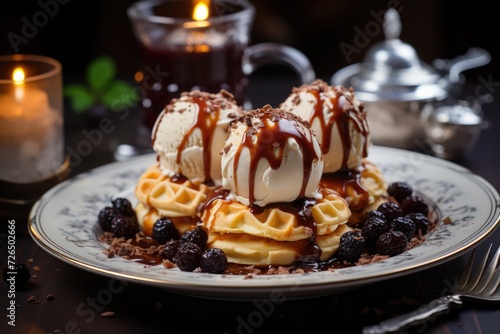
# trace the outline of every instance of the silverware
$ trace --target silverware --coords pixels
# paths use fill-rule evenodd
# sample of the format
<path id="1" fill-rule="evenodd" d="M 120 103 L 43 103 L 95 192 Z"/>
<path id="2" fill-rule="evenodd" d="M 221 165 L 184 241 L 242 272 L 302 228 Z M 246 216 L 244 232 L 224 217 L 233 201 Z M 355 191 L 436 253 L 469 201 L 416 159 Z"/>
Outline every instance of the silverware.
<path id="1" fill-rule="evenodd" d="M 458 280 L 451 289 L 452 294 L 441 297 L 426 304 L 414 311 L 382 322 L 379 325 L 364 327 L 362 334 L 368 334 L 396 333 L 402 330 L 424 323 L 431 317 L 433 318 L 439 315 L 447 314 L 454 308 L 460 308 L 464 301 L 470 301 L 484 303 L 500 303 L 500 289 L 498 289 L 500 281 L 500 268 L 498 264 L 500 256 L 500 246 L 497 250 L 488 264 L 487 264 L 492 245 L 490 245 L 487 252 L 481 261 L 479 267 L 472 272 L 474 268 L 475 255 L 476 249 L 474 249 L 470 256 L 464 271 Z"/>

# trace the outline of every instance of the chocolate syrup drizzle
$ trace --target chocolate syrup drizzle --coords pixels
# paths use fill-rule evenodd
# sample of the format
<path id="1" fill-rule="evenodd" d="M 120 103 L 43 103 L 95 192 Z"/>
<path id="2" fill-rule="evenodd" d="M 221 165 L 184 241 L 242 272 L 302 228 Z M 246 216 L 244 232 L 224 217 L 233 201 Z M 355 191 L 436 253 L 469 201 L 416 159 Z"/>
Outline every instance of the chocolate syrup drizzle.
<path id="1" fill-rule="evenodd" d="M 205 183 L 212 181 L 210 173 L 211 161 L 211 151 L 212 137 L 218 122 L 220 114 L 219 108 L 211 108 L 207 102 L 206 96 L 203 94 L 198 94 L 200 95 L 191 96 L 191 102 L 195 104 L 198 109 L 195 113 L 195 120 L 190 129 L 185 134 L 177 149 L 176 163 L 180 166 L 183 150 L 186 148 L 189 138 L 197 128 L 201 131 L 203 150 L 203 158 L 205 179 Z M 173 104 L 178 101 L 177 99 L 172 101 L 172 103 L 167 106 L 167 112 L 173 112 Z M 153 131 L 152 146 L 156 139 L 157 125 Z M 157 123 L 158 124 L 161 122 L 161 118 Z M 165 113 L 163 113 L 162 118 L 164 117 Z"/>
<path id="2" fill-rule="evenodd" d="M 319 262 L 322 251 L 315 241 L 317 233 L 317 225 L 312 215 L 312 207 L 317 203 L 317 199 L 305 197 L 305 193 L 312 169 L 312 164 L 321 159 L 315 149 L 310 137 L 304 131 L 297 128 L 299 122 L 307 130 L 310 124 L 304 122 L 297 116 L 278 109 L 272 109 L 269 105 L 264 108 L 249 112 L 240 118 L 238 122 L 244 122 L 248 127 L 234 157 L 233 174 L 237 185 L 236 176 L 239 163 L 249 164 L 249 190 L 250 212 L 256 216 L 260 215 L 266 210 L 276 208 L 295 216 L 298 224 L 305 227 L 309 238 L 300 242 L 289 243 L 294 245 L 298 262 Z M 280 167 L 285 154 L 288 138 L 295 140 L 302 149 L 303 159 L 303 175 L 300 196 L 291 202 L 272 203 L 262 207 L 255 204 L 254 186 L 258 162 L 262 159 L 266 159 L 270 167 L 275 170 Z M 199 207 L 200 212 L 213 210 L 213 204 L 215 200 L 222 200 L 226 201 L 230 193 L 228 189 L 216 188 Z M 245 147 L 250 153 L 249 161 L 241 162 L 241 152 Z M 225 206 L 221 206 L 218 210 L 223 210 Z"/>
<path id="3" fill-rule="evenodd" d="M 306 189 L 312 169 L 313 163 L 321 159 L 314 149 L 313 142 L 301 131 L 297 127 L 296 123 L 301 122 L 295 115 L 290 114 L 285 116 L 282 110 L 276 110 L 272 111 L 270 107 L 266 108 L 265 107 L 254 112 L 250 112 L 243 118 L 249 128 L 245 133 L 241 143 L 235 155 L 233 167 L 234 184 L 238 186 L 237 173 L 240 163 L 245 164 L 249 163 L 249 201 L 252 205 L 255 201 L 255 196 L 254 191 L 257 166 L 260 160 L 264 159 L 268 161 L 270 167 L 275 170 L 279 168 L 284 158 L 288 139 L 293 138 L 302 149 L 303 161 L 303 175 L 300 196 L 304 198 Z M 250 154 L 249 162 L 240 162 L 242 152 L 245 147 Z M 254 124 L 254 118 L 259 118 L 259 122 Z M 303 125 L 307 128 L 309 125 Z"/>
<path id="4" fill-rule="evenodd" d="M 203 155 L 205 182 L 211 179 L 210 173 L 211 159 L 211 150 L 210 150 L 213 134 L 219 118 L 219 109 L 212 110 L 208 107 L 206 101 L 196 97 L 192 99 L 198 108 L 198 112 L 195 113 L 196 117 L 195 121 L 191 128 L 187 131 L 177 149 L 177 164 L 180 164 L 183 151 L 185 148 L 190 136 L 196 129 L 200 129 L 202 135 Z"/>
<path id="5" fill-rule="evenodd" d="M 348 169 L 348 161 L 351 151 L 352 144 L 351 139 L 349 126 L 352 121 L 356 126 L 356 130 L 362 134 L 366 138 L 369 134 L 368 126 L 365 115 L 363 112 L 364 107 L 361 103 L 359 113 L 354 107 L 353 101 L 345 93 L 338 89 L 335 92 L 335 97 L 331 97 L 317 89 L 309 89 L 308 92 L 315 96 L 317 102 L 314 107 L 314 112 L 310 119 L 310 124 L 314 123 L 315 118 L 319 121 L 323 135 L 321 146 L 322 152 L 325 155 L 330 149 L 332 129 L 335 123 L 342 141 L 343 155 L 341 169 Z M 329 104 L 329 108 L 332 114 L 328 122 L 325 119 L 323 112 L 325 102 Z M 367 157 L 368 153 L 368 141 L 364 141 L 363 152 L 363 157 Z"/>
<path id="6" fill-rule="evenodd" d="M 350 202 L 351 209 L 356 210 L 363 208 L 368 204 L 368 191 L 362 184 L 360 180 L 361 176 L 359 170 L 348 169 L 348 160 L 351 153 L 352 144 L 349 126 L 351 122 L 356 126 L 356 130 L 366 138 L 369 136 L 369 130 L 364 109 L 362 102 L 359 107 L 359 111 L 355 109 L 352 97 L 347 94 L 347 90 L 342 87 L 335 87 L 335 97 L 326 96 L 325 92 L 328 87 L 320 83 L 318 87 L 313 85 L 306 91 L 316 97 L 316 102 L 313 114 L 310 118 L 311 124 L 317 119 L 321 127 L 323 137 L 321 145 L 322 153 L 326 154 L 330 149 L 332 129 L 334 124 L 336 124 L 341 140 L 343 151 L 342 163 L 339 171 L 332 173 L 325 173 L 322 178 L 320 186 L 336 190 L 344 198 L 348 197 L 350 190 L 352 190 L 361 197 L 354 202 Z M 328 103 L 332 114 L 328 122 L 325 119 L 323 111 L 324 103 Z M 362 155 L 364 159 L 368 154 L 368 139 L 363 142 L 363 150 Z"/>

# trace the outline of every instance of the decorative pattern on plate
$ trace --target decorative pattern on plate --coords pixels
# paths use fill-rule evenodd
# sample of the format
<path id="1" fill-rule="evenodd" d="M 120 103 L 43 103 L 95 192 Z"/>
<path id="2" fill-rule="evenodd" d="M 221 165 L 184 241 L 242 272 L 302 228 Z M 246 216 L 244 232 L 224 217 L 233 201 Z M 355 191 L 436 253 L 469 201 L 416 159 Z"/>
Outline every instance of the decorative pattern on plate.
<path id="1" fill-rule="evenodd" d="M 286 275 L 262 275 L 247 279 L 243 276 L 182 272 L 176 269 L 166 269 L 161 266 L 148 266 L 116 257 L 109 259 L 102 252 L 107 246 L 96 239 L 100 229 L 96 223 L 97 212 L 104 206 L 109 204 L 112 197 L 125 196 L 136 203 L 133 192 L 137 179 L 155 160 L 155 154 L 142 156 L 129 161 L 109 164 L 77 176 L 60 184 L 49 191 L 35 204 L 30 215 L 29 230 L 32 237 L 43 249 L 57 258 L 82 269 L 101 275 L 159 287 L 178 293 L 217 299 L 244 299 L 269 298 L 270 294 L 278 288 L 289 299 L 307 298 L 341 292 L 368 284 L 425 269 L 453 259 L 478 244 L 499 225 L 500 201 L 497 191 L 484 179 L 453 163 L 417 153 L 376 146 L 371 148 L 369 159 L 381 169 L 388 183 L 403 179 L 438 208 L 440 217 L 449 218 L 451 224 L 440 223 L 438 228 L 429 234 L 427 241 L 412 250 L 386 260 L 366 265 L 314 273 Z"/>

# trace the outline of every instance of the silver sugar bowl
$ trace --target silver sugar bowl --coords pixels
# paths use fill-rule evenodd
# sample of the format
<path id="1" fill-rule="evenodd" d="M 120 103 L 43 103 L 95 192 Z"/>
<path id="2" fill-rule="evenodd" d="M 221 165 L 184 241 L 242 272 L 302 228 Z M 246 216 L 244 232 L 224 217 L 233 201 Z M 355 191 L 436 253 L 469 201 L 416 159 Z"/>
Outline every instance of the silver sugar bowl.
<path id="1" fill-rule="evenodd" d="M 433 110 L 428 109 L 422 112 L 421 119 L 426 138 L 425 141 L 425 147 L 429 148 L 433 154 L 439 157 L 450 160 L 456 160 L 461 158 L 473 149 L 477 141 L 482 130 L 488 128 L 489 124 L 484 118 L 480 105 L 472 105 L 468 102 L 464 101 L 457 101 L 453 104 L 445 104 L 438 106 Z"/>
<path id="2" fill-rule="evenodd" d="M 421 118 L 423 111 L 432 113 L 436 104 L 448 99 L 459 90 L 464 82 L 461 72 L 473 68 L 488 64 L 490 60 L 490 54 L 485 50 L 478 48 L 470 48 L 467 53 L 452 60 L 435 59 L 433 67 L 421 61 L 413 47 L 399 39 L 401 31 L 401 24 L 398 12 L 391 8 L 386 11 L 384 18 L 384 27 L 385 40 L 377 43 L 368 50 L 362 62 L 348 66 L 336 72 L 331 79 L 331 85 L 342 85 L 346 87 L 353 87 L 359 100 L 365 103 L 367 110 L 371 137 L 373 144 L 409 149 L 419 148 L 425 140 L 428 134 L 424 130 Z"/>

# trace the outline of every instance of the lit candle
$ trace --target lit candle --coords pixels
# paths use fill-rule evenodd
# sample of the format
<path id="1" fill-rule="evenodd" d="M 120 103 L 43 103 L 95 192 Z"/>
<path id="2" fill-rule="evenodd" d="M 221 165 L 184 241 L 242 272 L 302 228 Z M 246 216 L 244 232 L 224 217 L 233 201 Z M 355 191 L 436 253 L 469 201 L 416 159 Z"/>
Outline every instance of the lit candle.
<path id="1" fill-rule="evenodd" d="M 11 90 L 4 89 L 0 97 L 0 179 L 6 181 L 17 183 L 28 183 L 41 181 L 54 174 L 57 169 L 62 163 L 64 154 L 63 147 L 62 119 L 61 110 L 54 110 L 49 103 L 49 95 L 41 88 L 48 84 L 43 79 L 31 80 L 25 77 L 25 69 L 17 66 L 12 73 Z"/>
<path id="2" fill-rule="evenodd" d="M 193 3 L 192 20 L 183 22 L 182 27 L 171 31 L 166 38 L 166 43 L 171 46 L 182 47 L 189 53 L 206 53 L 210 52 L 212 48 L 218 48 L 222 47 L 228 38 L 212 27 L 208 19 L 210 15 L 209 5 L 211 0 L 194 0 Z"/>
<path id="3" fill-rule="evenodd" d="M 186 49 L 188 52 L 205 53 L 210 51 L 210 47 L 217 46 L 217 36 L 220 34 L 213 34 L 215 33 L 214 29 L 209 29 L 210 25 L 210 21 L 207 21 L 210 12 L 209 9 L 210 0 L 194 0 L 193 2 L 194 6 L 192 14 L 192 19 L 195 21 L 186 21 L 183 25 L 187 32 L 186 45 Z"/>
<path id="4" fill-rule="evenodd" d="M 34 89 L 25 87 L 25 76 L 23 68 L 17 67 L 13 72 L 12 77 L 14 86 L 14 93 L 11 95 L 4 95 L 0 96 L 0 117 L 4 120 L 22 119 L 29 122 L 35 118 L 39 118 L 48 115 L 49 107 L 47 94 L 39 89 Z"/>
<path id="5" fill-rule="evenodd" d="M 200 0 L 194 0 L 194 4 L 195 4 L 193 11 L 193 15 L 192 16 L 194 20 L 200 22 L 205 21 L 208 19 L 209 15 L 209 5 L 210 1 L 208 0 L 203 1 L 205 0 L 198 1 Z M 205 23 L 209 24 L 208 22 Z"/>

